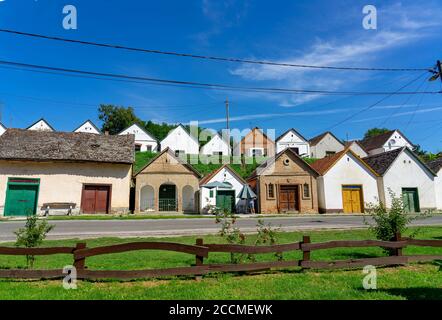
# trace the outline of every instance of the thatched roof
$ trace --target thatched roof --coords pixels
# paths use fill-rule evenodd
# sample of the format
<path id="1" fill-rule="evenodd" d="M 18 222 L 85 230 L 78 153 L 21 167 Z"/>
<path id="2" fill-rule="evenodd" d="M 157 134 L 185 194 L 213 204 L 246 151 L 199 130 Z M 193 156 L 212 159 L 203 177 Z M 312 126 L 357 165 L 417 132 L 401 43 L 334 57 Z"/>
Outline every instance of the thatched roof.
<path id="1" fill-rule="evenodd" d="M 101 135 L 85 133 L 61 132 L 39 131 L 16 129 L 8 129 L 0 138 L 0 160 L 18 160 L 41 161 L 67 161 L 115 163 L 133 164 L 134 160 L 134 135 L 129 135 L 119 136 Z"/>

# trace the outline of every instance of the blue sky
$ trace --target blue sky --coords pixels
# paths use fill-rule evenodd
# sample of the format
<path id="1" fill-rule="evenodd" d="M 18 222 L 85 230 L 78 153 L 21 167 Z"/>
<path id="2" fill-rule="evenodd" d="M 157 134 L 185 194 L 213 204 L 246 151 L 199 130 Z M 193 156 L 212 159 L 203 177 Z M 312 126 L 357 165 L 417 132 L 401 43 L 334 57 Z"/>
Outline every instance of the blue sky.
<path id="1" fill-rule="evenodd" d="M 429 67 L 442 57 L 441 25 L 442 5 L 439 1 L 369 1 L 377 7 L 378 30 L 362 29 L 362 9 L 367 1 L 237 1 L 233 0 L 145 1 L 104 1 L 0 0 L 0 28 L 144 48 L 200 54 L 321 65 L 381 67 Z M 160 86 L 35 73 L 0 67 L 0 102 L 2 106 L 2 122 L 8 127 L 26 127 L 43 116 L 58 130 L 71 131 L 88 118 L 99 124 L 96 107 L 102 102 L 134 107 L 138 116 L 144 120 L 162 121 L 173 123 L 198 120 L 206 127 L 221 129 L 225 127 L 225 110 L 223 101 L 228 97 L 231 102 L 231 127 L 242 129 L 257 126 L 267 129 L 275 129 L 278 135 L 292 126 L 309 138 L 331 128 L 339 138 L 359 139 L 367 129 L 376 126 L 401 129 L 412 141 L 433 152 L 442 150 L 442 97 L 438 95 L 425 96 L 421 95 L 392 97 L 338 126 L 340 121 L 379 100 L 382 96 L 330 96 L 232 92 Z M 160 78 L 250 86 L 349 91 L 394 91 L 420 74 L 414 73 L 326 71 L 205 61 L 84 46 L 23 37 L 0 33 L 0 59 L 36 64 Z M 64 30 L 62 9 L 65 4 L 75 5 L 78 13 L 78 30 Z M 408 86 L 407 91 L 437 91 L 441 89 L 440 81 L 424 82 L 426 75 Z"/>

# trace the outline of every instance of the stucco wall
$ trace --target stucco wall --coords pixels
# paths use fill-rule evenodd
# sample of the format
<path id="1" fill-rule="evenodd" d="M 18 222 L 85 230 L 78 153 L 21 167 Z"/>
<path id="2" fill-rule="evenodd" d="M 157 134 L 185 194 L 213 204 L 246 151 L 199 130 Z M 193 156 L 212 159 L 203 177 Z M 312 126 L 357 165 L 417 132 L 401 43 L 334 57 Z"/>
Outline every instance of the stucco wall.
<path id="1" fill-rule="evenodd" d="M 258 197 L 258 208 L 261 213 L 279 213 L 279 191 L 280 185 L 300 185 L 299 191 L 300 193 L 300 213 L 314 213 L 318 212 L 317 183 L 317 179 L 310 170 L 306 168 L 307 164 L 301 163 L 303 161 L 288 151 L 280 155 L 273 165 L 269 166 L 255 181 L 251 181 L 251 184 L 256 183 L 256 189 Z M 267 190 L 266 185 L 271 183 L 275 185 L 275 197 L 270 200 L 267 196 Z M 303 196 L 302 187 L 305 182 L 310 186 L 310 198 L 304 198 Z"/>
<path id="2" fill-rule="evenodd" d="M 293 131 L 289 131 L 282 137 L 277 141 L 276 146 L 276 153 L 278 153 L 289 147 L 299 148 L 299 155 L 304 156 L 310 156 L 310 146 L 308 142 L 304 140 L 300 137 L 294 132 Z"/>
<path id="3" fill-rule="evenodd" d="M 360 162 L 354 155 L 347 153 L 320 179 L 318 179 L 319 199 L 319 210 L 322 212 L 343 212 L 343 206 L 342 185 L 362 185 L 363 198 L 364 204 L 369 203 L 378 203 L 378 197 L 377 176 L 362 164 Z"/>
<path id="4" fill-rule="evenodd" d="M 384 186 L 383 190 L 386 201 L 386 206 L 391 207 L 391 200 L 388 191 L 389 187 L 399 197 L 402 193 L 402 188 L 418 188 L 419 201 L 421 209 L 435 208 L 436 206 L 434 177 L 430 173 L 425 170 L 423 165 L 408 154 L 409 151 L 403 151 L 397 158 L 390 168 L 384 175 L 383 180 Z"/>
<path id="5" fill-rule="evenodd" d="M 336 140 L 332 135 L 328 134 L 324 136 L 322 140 L 314 146 L 310 146 L 311 152 L 311 154 L 313 158 L 324 158 L 326 155 L 326 151 L 331 151 L 336 153 L 342 151 L 344 148 L 343 144 Z"/>
<path id="6" fill-rule="evenodd" d="M 221 182 L 227 182 L 231 184 L 232 188 L 235 192 L 235 205 L 244 205 L 243 201 L 237 197 L 241 191 L 243 187 L 243 183 L 230 173 L 230 169 L 222 168 L 214 177 L 205 183 L 216 182 L 216 181 Z M 209 205 L 216 206 L 216 197 L 214 191 L 214 196 L 210 199 L 210 189 L 201 186 L 200 191 L 200 208 L 201 212 L 207 212 L 207 208 Z"/>
<path id="7" fill-rule="evenodd" d="M 3 214 L 5 202 L 8 178 L 12 177 L 21 178 L 40 178 L 40 183 L 38 201 L 38 213 L 43 203 L 51 202 L 74 202 L 77 206 L 77 211 L 80 210 L 83 184 L 112 184 L 111 212 L 126 212 L 129 208 L 129 199 L 131 175 L 132 172 L 131 165 L 118 164 L 92 163 L 38 162 L 4 161 L 0 161 L 0 213 Z"/>
<path id="8" fill-rule="evenodd" d="M 159 192 L 161 184 L 172 184 L 176 186 L 176 197 L 178 209 L 177 212 L 183 212 L 185 208 L 183 208 L 183 191 L 184 187 L 189 186 L 192 188 L 192 198 L 193 208 L 189 211 L 198 212 L 197 193 L 199 186 L 199 177 L 192 171 L 181 164 L 179 162 L 166 152 L 160 156 L 144 169 L 136 176 L 135 199 L 135 212 L 140 212 L 142 195 L 141 193 L 147 190 L 142 188 L 146 186 L 153 188 L 153 211 L 159 211 Z"/>
<path id="9" fill-rule="evenodd" d="M 190 134 L 180 126 L 171 131 L 160 143 L 161 147 L 161 151 L 166 150 L 164 149 L 169 148 L 172 150 L 183 150 L 187 154 L 199 154 L 199 143 L 189 135 Z"/>
<path id="10" fill-rule="evenodd" d="M 215 151 L 216 152 L 222 152 L 222 155 L 229 155 L 230 153 L 230 148 L 228 144 L 224 141 L 222 139 L 219 135 L 215 135 L 213 138 L 202 147 L 200 153 L 206 155 L 213 155 Z"/>
<path id="11" fill-rule="evenodd" d="M 438 210 L 442 210 L 442 168 L 437 172 L 438 176 L 435 179 L 435 187 L 436 201 L 436 205 Z"/>
<path id="12" fill-rule="evenodd" d="M 141 128 L 137 125 L 135 124 L 122 131 L 119 135 L 132 134 L 136 135 L 135 136 L 135 143 L 136 145 L 140 145 L 140 151 L 144 152 L 148 150 L 149 145 L 152 152 L 154 152 L 158 150 L 158 144 L 154 137 L 153 137 L 148 134 Z"/>
<path id="13" fill-rule="evenodd" d="M 350 146 L 350 150 L 351 150 L 357 155 L 361 158 L 367 157 L 368 155 L 368 153 L 364 150 L 362 149 L 358 143 L 352 143 Z"/>

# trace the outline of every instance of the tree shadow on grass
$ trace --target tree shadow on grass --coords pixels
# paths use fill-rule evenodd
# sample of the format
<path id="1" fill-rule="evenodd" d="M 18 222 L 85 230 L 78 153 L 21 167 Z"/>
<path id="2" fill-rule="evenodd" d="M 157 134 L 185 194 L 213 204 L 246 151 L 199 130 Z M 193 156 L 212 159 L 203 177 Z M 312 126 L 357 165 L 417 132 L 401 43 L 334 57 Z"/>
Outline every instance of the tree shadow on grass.
<path id="1" fill-rule="evenodd" d="M 435 288 L 417 287 L 412 288 L 401 288 L 379 289 L 376 291 L 381 292 L 396 296 L 400 296 L 408 300 L 442 300 L 442 288 Z"/>
<path id="2" fill-rule="evenodd" d="M 363 253 L 354 253 L 356 252 L 350 253 L 350 252 L 348 253 L 339 253 L 339 256 L 342 256 L 343 258 L 356 259 L 376 258 L 380 257 L 379 254 Z"/>

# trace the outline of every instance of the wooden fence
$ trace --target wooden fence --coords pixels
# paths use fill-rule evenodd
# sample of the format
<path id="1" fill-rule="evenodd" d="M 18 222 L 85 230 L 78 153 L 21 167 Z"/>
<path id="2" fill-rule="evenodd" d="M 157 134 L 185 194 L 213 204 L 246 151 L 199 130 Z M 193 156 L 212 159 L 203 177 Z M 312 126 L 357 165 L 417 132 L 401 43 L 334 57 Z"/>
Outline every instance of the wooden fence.
<path id="1" fill-rule="evenodd" d="M 199 278 L 203 275 L 215 272 L 242 272 L 262 271 L 277 268 L 300 267 L 306 269 L 330 269 L 363 267 L 367 265 L 384 266 L 404 265 L 410 262 L 442 260 L 442 255 L 417 255 L 407 256 L 402 254 L 402 249 L 408 246 L 442 247 L 442 240 L 418 240 L 407 238 L 402 238 L 397 234 L 395 241 L 363 240 L 352 240 L 332 241 L 320 243 L 311 243 L 309 236 L 304 236 L 302 242 L 265 246 L 235 245 L 227 244 L 205 244 L 202 239 L 197 239 L 195 245 L 166 242 L 136 242 L 91 248 L 87 248 L 86 243 L 79 243 L 74 247 L 24 248 L 0 247 L 0 255 L 34 255 L 73 254 L 73 264 L 76 268 L 78 279 L 131 279 L 170 276 L 195 276 Z M 184 253 L 195 256 L 195 264 L 187 267 L 137 270 L 91 270 L 86 267 L 86 258 L 100 255 L 127 252 L 136 250 L 163 250 Z M 204 263 L 204 259 L 209 257 L 209 253 L 261 254 L 268 253 L 281 253 L 298 250 L 302 251 L 302 260 L 290 260 L 228 264 L 212 264 Z M 359 259 L 354 259 L 331 261 L 319 261 L 311 259 L 311 251 L 336 248 L 355 248 L 357 247 L 380 247 L 393 250 L 390 256 Z M 25 269 L 0 269 L 0 278 L 46 279 L 66 277 L 62 269 L 43 270 Z"/>

